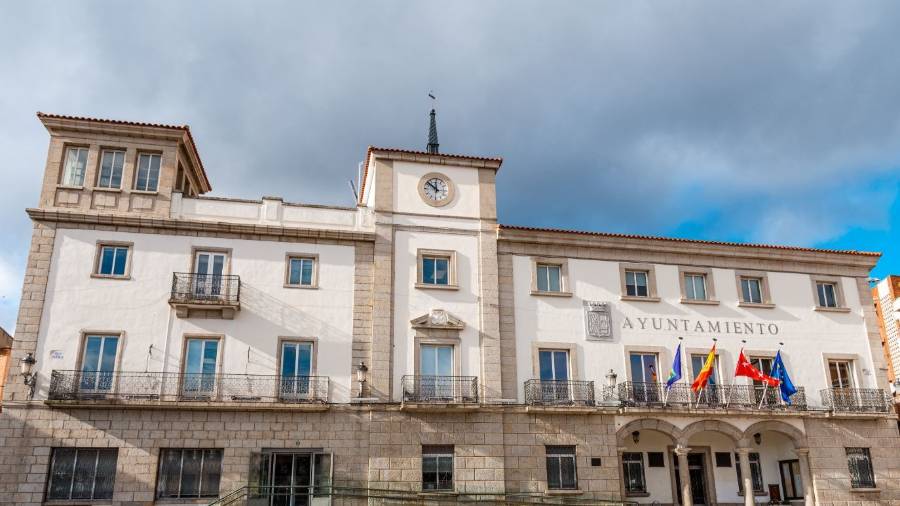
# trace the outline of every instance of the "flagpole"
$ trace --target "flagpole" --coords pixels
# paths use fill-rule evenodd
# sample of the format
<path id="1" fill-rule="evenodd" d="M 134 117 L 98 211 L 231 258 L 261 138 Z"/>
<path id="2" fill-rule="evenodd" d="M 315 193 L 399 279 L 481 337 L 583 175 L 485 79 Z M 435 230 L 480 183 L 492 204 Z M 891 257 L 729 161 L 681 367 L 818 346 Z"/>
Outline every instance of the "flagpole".
<path id="1" fill-rule="evenodd" d="M 683 337 L 678 336 L 679 343 L 676 348 L 676 357 L 678 360 L 678 365 L 679 377 L 682 370 L 682 364 L 680 352 L 681 350 L 681 341 L 683 341 Z M 667 384 L 665 390 L 663 402 L 664 407 L 666 407 L 668 398 L 670 391 L 671 386 Z M 675 365 L 674 362 L 673 360 L 673 365 Z"/>

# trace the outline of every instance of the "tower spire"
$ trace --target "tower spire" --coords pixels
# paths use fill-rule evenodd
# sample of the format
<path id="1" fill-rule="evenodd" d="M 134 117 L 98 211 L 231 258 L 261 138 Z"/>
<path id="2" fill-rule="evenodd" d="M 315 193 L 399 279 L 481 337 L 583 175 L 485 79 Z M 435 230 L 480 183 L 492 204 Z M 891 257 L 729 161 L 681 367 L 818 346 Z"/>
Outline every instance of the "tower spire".
<path id="1" fill-rule="evenodd" d="M 433 107 L 430 112 L 430 123 L 428 137 L 427 152 L 437 154 L 439 151 L 439 146 L 436 122 L 436 113 Z M 429 93 L 429 96 L 433 101 L 436 97 L 431 93 Z"/>

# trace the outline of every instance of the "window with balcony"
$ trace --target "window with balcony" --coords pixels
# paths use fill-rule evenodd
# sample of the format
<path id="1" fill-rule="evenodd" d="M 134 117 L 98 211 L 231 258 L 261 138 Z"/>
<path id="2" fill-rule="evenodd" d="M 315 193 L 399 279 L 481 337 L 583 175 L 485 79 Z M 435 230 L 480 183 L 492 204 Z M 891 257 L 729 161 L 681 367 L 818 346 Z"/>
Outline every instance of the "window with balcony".
<path id="1" fill-rule="evenodd" d="M 860 488 L 876 488 L 874 472 L 869 448 L 853 447 L 845 448 L 851 480 L 851 487 L 855 489 Z"/>
<path id="2" fill-rule="evenodd" d="M 622 456 L 623 478 L 625 485 L 625 491 L 629 494 L 643 494 L 647 492 L 644 470 L 643 453 L 639 452 L 623 452 Z"/>
<path id="3" fill-rule="evenodd" d="M 443 445 L 439 446 L 429 445 L 422 445 L 422 491 L 450 491 L 454 489 L 453 476 L 454 478 L 454 447 L 451 445 Z"/>
<path id="4" fill-rule="evenodd" d="M 850 389 L 854 388 L 854 383 L 852 375 L 852 361 L 848 360 L 829 360 L 828 363 L 830 379 L 832 388 L 837 389 Z"/>
<path id="5" fill-rule="evenodd" d="M 760 458 L 760 454 L 756 452 L 749 453 L 749 458 L 753 490 L 754 494 L 765 492 Z M 743 483 L 740 464 L 735 466 L 738 484 L 738 490 L 740 495 L 744 495 Z M 735 458 L 736 462 L 740 462 L 739 457 L 736 453 Z"/>
<path id="6" fill-rule="evenodd" d="M 283 341 L 281 345 L 280 399 L 301 400 L 310 397 L 310 378 L 313 374 L 314 342 Z"/>
<path id="7" fill-rule="evenodd" d="M 129 260 L 131 245 L 123 243 L 100 243 L 98 246 L 94 272 L 94 277 L 121 278 L 128 278 L 130 274 L 130 265 Z"/>
<path id="8" fill-rule="evenodd" d="M 119 150 L 104 150 L 101 155 L 101 160 L 100 169 L 98 175 L 97 188 L 116 189 L 121 188 L 123 170 L 124 170 L 125 151 Z"/>
<path id="9" fill-rule="evenodd" d="M 157 479 L 157 498 L 162 499 L 211 498 L 218 497 L 221 477 L 223 453 L 223 449 L 161 449 L 159 460 L 159 469 Z"/>
<path id="10" fill-rule="evenodd" d="M 47 500 L 84 501 L 91 501 L 112 500 L 116 473 L 117 455 L 117 448 L 53 448 L 52 453 L 46 494 Z"/>
<path id="11" fill-rule="evenodd" d="M 654 402 L 662 399 L 662 392 L 658 376 L 658 355 L 654 353 L 631 352 L 629 356 L 632 387 L 632 393 L 635 399 L 629 399 L 638 402 Z"/>
<path id="12" fill-rule="evenodd" d="M 138 162 L 135 176 L 135 184 L 134 189 L 139 191 L 154 192 L 158 191 L 158 187 L 160 172 L 161 154 L 140 153 L 138 157 Z"/>
<path id="13" fill-rule="evenodd" d="M 84 335 L 81 358 L 81 377 L 79 383 L 79 392 L 84 393 L 106 393 L 112 391 L 120 335 Z"/>
<path id="14" fill-rule="evenodd" d="M 66 158 L 64 164 L 63 174 L 61 184 L 65 186 L 76 187 L 83 187 L 86 170 L 88 154 L 88 148 L 84 147 L 69 147 L 66 151 Z"/>
<path id="15" fill-rule="evenodd" d="M 289 255 L 287 261 L 287 273 L 285 286 L 289 287 L 314 288 L 317 286 L 317 256 L 313 255 Z"/>
<path id="16" fill-rule="evenodd" d="M 184 375 L 182 382 L 182 394 L 187 397 L 209 398 L 214 396 L 216 388 L 216 378 L 218 362 L 219 338 L 188 338 L 185 343 L 185 355 L 183 367 Z"/>
<path id="17" fill-rule="evenodd" d="M 549 490 L 576 490 L 578 486 L 577 481 L 576 454 L 574 446 L 546 446 L 546 460 L 547 486 Z"/>

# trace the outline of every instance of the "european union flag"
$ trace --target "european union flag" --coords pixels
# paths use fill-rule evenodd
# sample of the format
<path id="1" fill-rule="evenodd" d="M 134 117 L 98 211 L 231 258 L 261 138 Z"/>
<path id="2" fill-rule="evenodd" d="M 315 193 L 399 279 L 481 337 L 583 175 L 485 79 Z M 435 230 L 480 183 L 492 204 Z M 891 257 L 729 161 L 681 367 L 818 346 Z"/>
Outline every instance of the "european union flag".
<path id="1" fill-rule="evenodd" d="M 784 365 L 779 351 L 777 353 L 773 363 L 771 376 L 781 381 L 779 387 L 782 399 L 788 404 L 791 404 L 790 397 L 796 393 L 797 389 L 793 384 L 788 374 Z"/>

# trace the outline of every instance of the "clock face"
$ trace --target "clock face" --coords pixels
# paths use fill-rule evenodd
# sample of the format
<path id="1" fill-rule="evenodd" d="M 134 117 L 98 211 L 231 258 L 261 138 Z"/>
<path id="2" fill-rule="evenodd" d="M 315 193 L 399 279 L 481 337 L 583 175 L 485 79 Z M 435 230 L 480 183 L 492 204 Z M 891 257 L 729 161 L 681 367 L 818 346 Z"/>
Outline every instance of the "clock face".
<path id="1" fill-rule="evenodd" d="M 423 192 L 425 197 L 435 202 L 441 202 L 448 198 L 449 194 L 449 187 L 448 182 L 440 178 L 434 177 L 425 181 L 423 187 Z"/>

